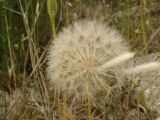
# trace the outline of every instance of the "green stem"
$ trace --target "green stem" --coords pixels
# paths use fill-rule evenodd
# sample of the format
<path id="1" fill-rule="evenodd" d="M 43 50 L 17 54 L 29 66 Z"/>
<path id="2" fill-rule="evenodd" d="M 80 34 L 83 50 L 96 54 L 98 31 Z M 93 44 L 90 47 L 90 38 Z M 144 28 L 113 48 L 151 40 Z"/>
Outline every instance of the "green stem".
<path id="1" fill-rule="evenodd" d="M 143 40 L 145 47 L 145 51 L 146 55 L 148 55 L 147 46 L 145 34 L 145 29 L 144 22 L 143 9 L 143 4 L 142 0 L 140 0 L 140 10 L 141 22 L 141 26 L 143 38 Z"/>
<path id="2" fill-rule="evenodd" d="M 91 107 L 91 100 L 89 94 L 87 94 L 88 100 L 88 110 L 89 120 L 92 120 Z M 90 79 L 88 79 L 88 93 L 90 93 Z"/>
<path id="3" fill-rule="evenodd" d="M 56 38 L 56 29 L 55 24 L 55 20 L 53 20 L 52 23 L 52 29 L 54 38 Z"/>
<path id="4" fill-rule="evenodd" d="M 89 120 L 92 120 L 91 107 L 91 101 L 89 95 L 88 96 L 88 110 Z"/>

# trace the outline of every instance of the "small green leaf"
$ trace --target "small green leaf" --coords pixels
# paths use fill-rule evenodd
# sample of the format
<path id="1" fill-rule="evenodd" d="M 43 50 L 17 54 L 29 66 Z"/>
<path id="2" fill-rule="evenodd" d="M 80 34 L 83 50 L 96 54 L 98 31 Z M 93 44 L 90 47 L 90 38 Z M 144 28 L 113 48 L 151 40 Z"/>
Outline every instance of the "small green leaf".
<path id="1" fill-rule="evenodd" d="M 54 19 L 57 12 L 57 1 L 55 0 L 47 0 L 47 7 L 48 13 L 52 21 Z"/>
<path id="2" fill-rule="evenodd" d="M 57 4 L 56 0 L 47 0 L 47 7 L 48 13 L 50 17 L 52 25 L 52 29 L 54 37 L 56 37 L 56 33 L 55 22 L 55 18 L 57 11 L 58 7 L 57 9 Z"/>
<path id="3" fill-rule="evenodd" d="M 145 106 L 146 104 L 146 99 L 144 90 L 142 90 L 139 95 L 142 105 Z"/>

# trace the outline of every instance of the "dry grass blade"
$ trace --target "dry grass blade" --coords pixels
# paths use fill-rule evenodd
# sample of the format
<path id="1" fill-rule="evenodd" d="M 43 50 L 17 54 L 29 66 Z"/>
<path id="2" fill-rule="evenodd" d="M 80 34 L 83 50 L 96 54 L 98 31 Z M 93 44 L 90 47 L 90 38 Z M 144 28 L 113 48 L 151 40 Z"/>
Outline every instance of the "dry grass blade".
<path id="1" fill-rule="evenodd" d="M 141 65 L 140 65 L 134 68 L 130 68 L 129 70 L 126 70 L 126 73 L 134 73 L 147 72 L 158 70 L 160 69 L 160 63 L 158 62 L 150 62 L 152 63 L 148 63 Z"/>

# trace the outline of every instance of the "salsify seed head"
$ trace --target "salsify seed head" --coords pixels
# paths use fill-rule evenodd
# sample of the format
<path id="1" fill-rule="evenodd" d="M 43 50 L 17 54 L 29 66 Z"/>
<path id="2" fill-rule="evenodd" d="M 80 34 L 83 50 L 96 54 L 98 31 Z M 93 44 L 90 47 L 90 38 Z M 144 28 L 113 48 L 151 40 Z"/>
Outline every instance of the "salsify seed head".
<path id="1" fill-rule="evenodd" d="M 98 93 L 107 93 L 111 92 L 112 88 L 116 88 L 122 85 L 124 80 L 125 75 L 123 72 L 124 67 L 120 64 L 115 66 L 106 68 L 107 67 L 102 67 L 105 63 L 115 57 L 128 52 L 129 48 L 124 41 L 121 35 L 115 30 L 107 26 L 105 23 L 97 21 L 83 21 L 79 22 L 76 22 L 68 27 L 63 29 L 58 35 L 56 39 L 52 42 L 49 49 L 48 62 L 48 66 L 47 71 L 50 83 L 54 86 L 58 93 L 59 92 L 66 91 L 67 96 L 75 98 L 75 99 L 84 101 L 88 99 L 88 97 L 95 100 Z"/>

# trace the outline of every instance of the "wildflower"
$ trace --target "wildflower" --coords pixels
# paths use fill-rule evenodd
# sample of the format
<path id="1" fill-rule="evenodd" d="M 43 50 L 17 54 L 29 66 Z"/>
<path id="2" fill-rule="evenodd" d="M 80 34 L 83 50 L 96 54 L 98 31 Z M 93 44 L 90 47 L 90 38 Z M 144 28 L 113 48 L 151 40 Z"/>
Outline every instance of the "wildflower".
<path id="1" fill-rule="evenodd" d="M 48 66 L 47 71 L 51 85 L 54 85 L 56 90 L 59 92 L 66 91 L 67 96 L 79 100 L 86 101 L 89 96 L 94 102 L 95 96 L 99 93 L 108 93 L 112 92 L 113 87 L 114 88 L 122 87 L 125 76 L 123 72 L 124 67 L 120 63 L 124 61 L 129 59 L 135 55 L 133 54 L 129 54 L 129 48 L 124 41 L 121 35 L 115 30 L 109 27 L 105 24 L 101 22 L 95 21 L 82 21 L 80 22 L 76 22 L 68 27 L 63 29 L 52 43 L 49 49 L 48 62 Z M 123 59 L 117 62 L 117 56 L 125 55 L 118 58 Z M 121 57 L 125 57 L 124 59 Z"/>

